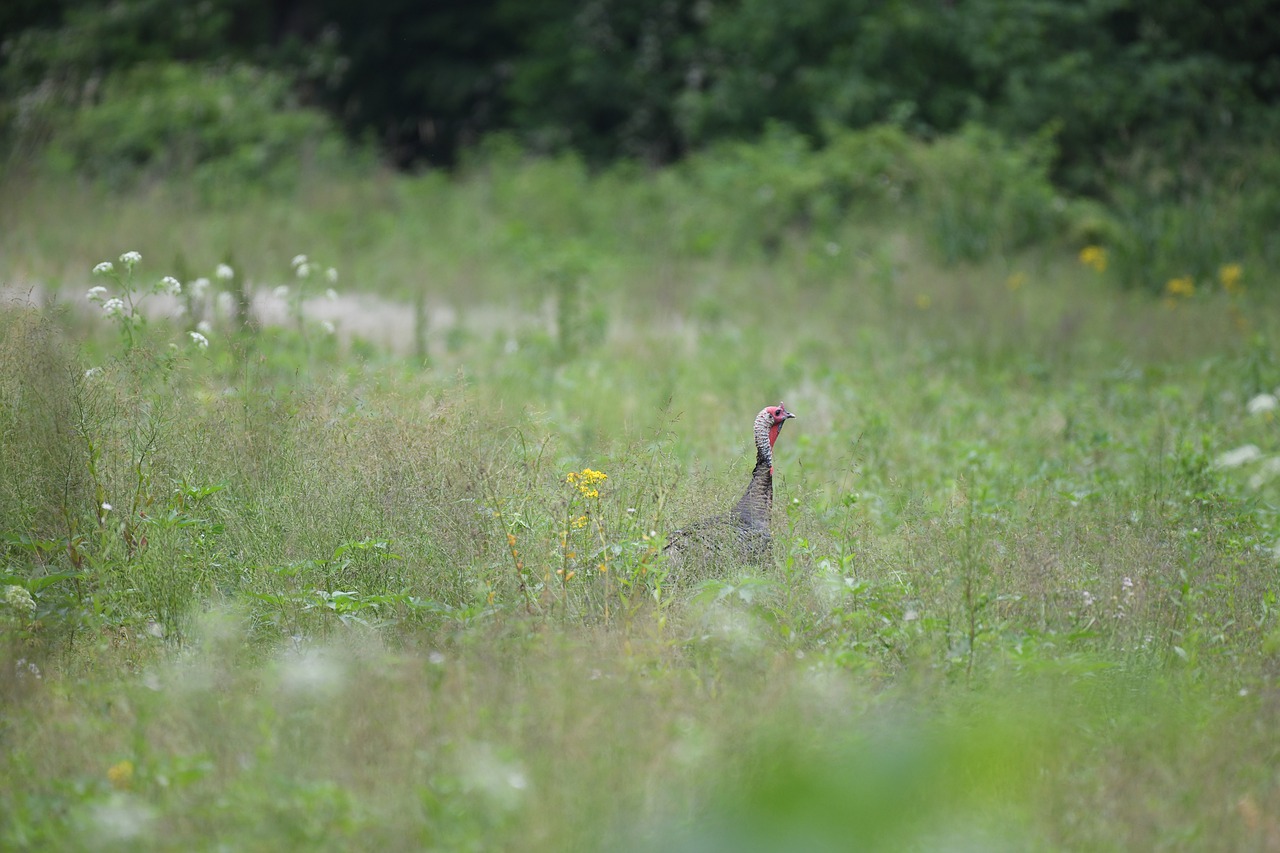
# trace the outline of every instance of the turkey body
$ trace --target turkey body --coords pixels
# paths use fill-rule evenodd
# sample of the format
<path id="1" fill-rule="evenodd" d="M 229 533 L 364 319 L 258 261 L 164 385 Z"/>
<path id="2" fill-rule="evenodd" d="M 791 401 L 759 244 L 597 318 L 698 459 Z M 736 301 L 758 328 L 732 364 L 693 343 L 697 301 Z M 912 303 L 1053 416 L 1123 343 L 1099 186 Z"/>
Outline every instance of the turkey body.
<path id="1" fill-rule="evenodd" d="M 773 489 L 773 447 L 784 423 L 795 416 L 780 404 L 764 408 L 756 417 L 753 428 L 756 451 L 756 462 L 746 491 L 729 512 L 702 520 L 672 533 L 665 550 L 674 569 L 681 570 L 694 563 L 708 570 L 727 563 L 761 564 L 769 558 L 771 547 L 771 520 Z"/>

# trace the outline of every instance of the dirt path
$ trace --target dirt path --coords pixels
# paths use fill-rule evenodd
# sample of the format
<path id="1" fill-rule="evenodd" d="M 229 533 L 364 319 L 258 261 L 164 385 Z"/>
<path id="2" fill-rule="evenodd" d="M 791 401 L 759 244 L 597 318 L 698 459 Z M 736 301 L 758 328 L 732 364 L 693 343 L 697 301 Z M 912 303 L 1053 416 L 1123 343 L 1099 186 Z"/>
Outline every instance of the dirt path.
<path id="1" fill-rule="evenodd" d="M 335 298 L 320 296 L 304 300 L 302 307 L 304 322 L 331 325 L 333 332 L 345 345 L 356 339 L 372 343 L 404 356 L 415 352 L 415 306 L 375 295 L 338 292 Z M 426 339 L 429 354 L 440 355 L 445 351 L 445 334 L 456 328 L 489 335 L 505 331 L 512 335 L 520 328 L 545 323 L 546 312 L 528 313 L 490 306 L 468 308 L 464 313 L 446 304 L 434 304 L 426 309 Z M 0 307 L 68 305 L 87 316 L 101 314 L 101 306 L 87 299 L 85 290 L 52 290 L 38 284 L 24 285 L 0 284 Z M 265 326 L 287 326 L 294 322 L 292 301 L 272 288 L 256 288 L 252 294 L 252 316 Z M 186 309 L 184 299 L 166 295 L 151 295 L 143 301 L 142 310 L 149 317 L 181 318 Z M 215 327 L 228 321 L 230 308 L 214 299 L 205 299 L 200 318 L 212 320 Z"/>

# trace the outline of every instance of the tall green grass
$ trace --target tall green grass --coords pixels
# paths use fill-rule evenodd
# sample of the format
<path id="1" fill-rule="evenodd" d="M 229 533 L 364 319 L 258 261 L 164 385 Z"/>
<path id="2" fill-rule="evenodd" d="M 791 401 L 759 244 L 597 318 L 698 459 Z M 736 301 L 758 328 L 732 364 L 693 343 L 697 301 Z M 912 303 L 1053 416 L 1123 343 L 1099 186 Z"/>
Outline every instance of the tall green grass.
<path id="1" fill-rule="evenodd" d="M 689 165 L 701 189 L 673 173 L 591 175 L 570 159 L 526 163 L 498 150 L 456 180 L 436 176 L 311 184 L 292 199 L 252 198 L 242 209 L 190 206 L 172 191 L 125 197 L 32 193 L 27 217 L 5 214 L 7 282 L 66 284 L 55 304 L 0 312 L 0 602 L 4 844 L 17 847 L 301 847 L 815 849 L 942 847 L 1235 849 L 1275 844 L 1274 738 L 1277 538 L 1273 391 L 1280 382 L 1271 299 L 1257 269 L 1245 266 L 1244 288 L 1157 299 L 1116 289 L 1064 244 L 1020 237 L 1035 185 L 989 222 L 953 182 L 939 177 L 937 219 L 914 219 L 917 201 L 845 196 L 826 220 L 823 181 L 779 192 L 802 207 L 779 219 L 773 197 L 729 205 L 774 158 Z M 298 282 L 288 259 L 303 250 L 340 268 L 338 286 L 456 312 L 424 361 L 371 339 L 342 342 L 314 323 L 240 327 L 231 315 L 210 313 L 206 350 L 154 300 L 132 339 L 83 296 L 93 264 L 136 248 L 143 285 L 183 266 L 203 276 L 228 259 L 251 290 Z M 778 442 L 774 560 L 766 566 L 720 565 L 695 578 L 667 574 L 664 533 L 733 504 L 750 475 L 750 418 L 780 397 L 800 415 Z M 950 266 L 937 235 L 988 249 Z M 586 490 L 567 476 L 589 469 L 608 475 Z"/>

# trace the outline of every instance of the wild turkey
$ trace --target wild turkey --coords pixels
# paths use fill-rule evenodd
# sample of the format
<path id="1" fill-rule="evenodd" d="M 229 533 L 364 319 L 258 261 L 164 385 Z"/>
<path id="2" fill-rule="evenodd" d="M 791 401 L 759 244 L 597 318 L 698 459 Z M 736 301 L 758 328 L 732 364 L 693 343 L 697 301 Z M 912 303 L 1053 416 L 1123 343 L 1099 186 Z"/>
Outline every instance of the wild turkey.
<path id="1" fill-rule="evenodd" d="M 732 562 L 760 563 L 769 555 L 771 539 L 770 527 L 773 490 L 773 447 L 785 422 L 797 416 L 780 404 L 766 407 L 755 418 L 753 432 L 757 454 L 755 466 L 747 490 L 729 513 L 708 518 L 672 533 L 664 550 L 673 568 L 678 570 L 695 560 L 711 568 L 715 563 Z"/>

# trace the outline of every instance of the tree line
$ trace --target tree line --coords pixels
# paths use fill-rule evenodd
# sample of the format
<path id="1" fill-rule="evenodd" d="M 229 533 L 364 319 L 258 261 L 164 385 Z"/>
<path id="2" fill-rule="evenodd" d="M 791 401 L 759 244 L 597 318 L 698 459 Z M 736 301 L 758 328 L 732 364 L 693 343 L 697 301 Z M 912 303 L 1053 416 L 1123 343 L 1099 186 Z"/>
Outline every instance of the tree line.
<path id="1" fill-rule="evenodd" d="M 1115 173 L 1177 163 L 1183 169 L 1209 168 L 1225 147 L 1269 144 L 1280 121 L 1280 1 L 1244 0 L 1220 5 L 1188 0 L 696 0 L 362 0 L 199 0 L 9 0 L 0 9 L 0 133 L 9 145 L 31 137 L 38 118 L 95 101 L 111 78 L 165 62 L 208 68 L 245 63 L 283 76 L 298 103 L 322 109 L 351 137 L 372 142 L 384 158 L 400 167 L 449 164 L 489 133 L 508 132 L 530 151 L 575 150 L 594 163 L 626 158 L 662 164 L 722 140 L 753 139 L 775 125 L 786 125 L 819 143 L 834 130 L 890 123 L 925 139 L 977 123 L 1013 138 L 1050 135 L 1058 153 L 1054 177 L 1074 190 L 1088 192 Z"/>

